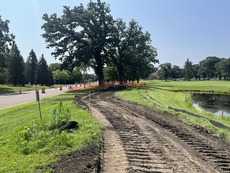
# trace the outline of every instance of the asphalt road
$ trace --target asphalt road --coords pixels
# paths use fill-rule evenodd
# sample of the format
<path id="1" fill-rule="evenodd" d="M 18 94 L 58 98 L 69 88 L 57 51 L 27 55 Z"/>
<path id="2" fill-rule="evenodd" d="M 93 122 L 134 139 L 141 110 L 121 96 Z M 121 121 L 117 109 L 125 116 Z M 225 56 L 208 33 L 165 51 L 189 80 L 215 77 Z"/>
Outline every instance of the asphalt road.
<path id="1" fill-rule="evenodd" d="M 36 101 L 36 96 L 35 91 L 24 91 L 20 94 L 19 92 L 15 93 L 9 93 L 0 95 L 0 110 L 14 106 L 30 102 Z M 63 86 L 61 91 L 58 87 L 58 89 L 47 89 L 46 88 L 45 93 L 42 93 L 40 89 L 39 91 L 39 95 L 40 99 L 41 99 L 52 96 L 58 95 L 67 91 L 67 88 Z"/>

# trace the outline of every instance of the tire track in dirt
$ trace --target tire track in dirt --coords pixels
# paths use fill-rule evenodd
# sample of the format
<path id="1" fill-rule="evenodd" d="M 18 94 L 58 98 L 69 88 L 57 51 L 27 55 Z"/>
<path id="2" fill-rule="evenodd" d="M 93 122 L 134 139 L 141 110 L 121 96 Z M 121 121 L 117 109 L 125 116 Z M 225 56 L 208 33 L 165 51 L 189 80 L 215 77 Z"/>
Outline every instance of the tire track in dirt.
<path id="1" fill-rule="evenodd" d="M 91 109 L 93 114 L 95 114 L 95 110 L 100 110 L 100 115 L 108 120 L 112 125 L 112 128 L 117 132 L 115 134 L 109 133 L 110 137 L 117 134 L 115 142 L 121 143 L 121 147 L 125 154 L 122 154 L 121 160 L 126 160 L 125 166 L 121 172 L 219 172 L 228 172 L 228 153 L 225 151 L 218 152 L 212 147 L 206 143 L 208 141 L 197 140 L 200 135 L 196 138 L 185 128 L 180 127 L 185 125 L 181 122 L 176 121 L 171 117 L 159 115 L 159 113 L 141 106 L 125 102 L 123 102 L 112 97 L 112 94 L 108 92 L 102 93 L 95 93 L 91 95 Z M 105 145 L 107 145 L 105 152 L 111 147 L 110 142 L 105 138 Z M 104 157 L 104 164 L 102 167 L 106 166 L 105 162 L 108 162 L 108 158 Z M 111 157 L 114 153 L 111 149 L 112 152 L 108 152 Z M 82 100 L 87 102 L 88 98 Z M 115 152 L 119 152 L 118 150 L 114 150 Z M 103 172 L 107 172 L 105 168 Z M 113 166 L 112 161 L 110 165 Z"/>
<path id="2" fill-rule="evenodd" d="M 222 141 L 218 140 L 211 135 L 206 132 L 204 134 L 204 130 L 199 128 L 197 129 L 190 127 L 179 121 L 171 121 L 176 118 L 167 116 L 161 117 L 163 116 L 156 116 L 160 114 L 149 114 L 150 111 L 154 112 L 154 110 L 148 110 L 150 109 L 139 105 L 136 105 L 136 109 L 138 113 L 141 112 L 149 119 L 158 124 L 162 127 L 166 129 L 173 134 L 179 139 L 185 143 L 195 151 L 195 153 L 205 161 L 210 163 L 214 168 L 220 172 L 230 172 L 230 154 L 229 147 L 230 147 L 229 143 L 225 143 Z M 130 110 L 133 106 L 132 104 L 121 102 L 116 100 L 118 99 L 113 99 L 114 104 L 118 105 L 126 109 Z"/>
<path id="3" fill-rule="evenodd" d="M 111 124 L 98 110 L 93 107 L 90 106 L 90 110 L 94 117 L 98 119 L 102 125 L 104 130 L 104 141 L 103 148 L 101 154 L 102 165 L 101 166 L 103 172 L 113 173 L 114 172 L 118 173 L 122 173 L 126 171 L 128 167 L 128 164 L 127 157 L 120 139 L 118 134 L 114 128 Z M 83 97 L 83 99 L 78 101 L 82 106 L 89 109 L 86 104 L 81 101 L 87 98 L 88 100 L 88 97 Z"/>

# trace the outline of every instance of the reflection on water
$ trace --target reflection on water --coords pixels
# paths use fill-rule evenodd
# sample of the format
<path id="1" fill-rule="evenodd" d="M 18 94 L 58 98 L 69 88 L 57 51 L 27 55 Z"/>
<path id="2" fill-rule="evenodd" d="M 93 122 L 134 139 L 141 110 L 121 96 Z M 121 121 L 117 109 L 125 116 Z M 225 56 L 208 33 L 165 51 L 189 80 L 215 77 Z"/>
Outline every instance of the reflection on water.
<path id="1" fill-rule="evenodd" d="M 194 93 L 193 95 L 194 105 L 195 107 L 199 107 L 206 111 L 210 112 L 218 116 L 221 116 L 222 114 L 225 116 L 230 116 L 230 95 L 219 94 L 201 93 Z"/>

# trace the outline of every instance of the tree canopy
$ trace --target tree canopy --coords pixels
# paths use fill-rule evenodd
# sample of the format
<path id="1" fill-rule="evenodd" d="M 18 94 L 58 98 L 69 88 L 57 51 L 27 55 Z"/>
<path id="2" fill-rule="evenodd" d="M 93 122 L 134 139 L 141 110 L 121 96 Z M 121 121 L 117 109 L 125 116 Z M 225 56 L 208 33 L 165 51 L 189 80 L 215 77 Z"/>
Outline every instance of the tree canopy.
<path id="1" fill-rule="evenodd" d="M 45 59 L 43 53 L 42 55 L 38 62 L 36 70 L 36 84 L 46 85 L 50 85 L 50 76 L 49 76 L 50 74 L 47 63 Z"/>
<path id="2" fill-rule="evenodd" d="M 3 71 L 4 68 L 8 66 L 7 65 L 8 55 L 10 51 L 10 49 L 14 41 L 15 36 L 14 35 L 9 33 L 9 26 L 8 26 L 10 21 L 8 20 L 3 21 L 0 15 L 0 71 Z"/>
<path id="3" fill-rule="evenodd" d="M 117 70 L 118 80 L 122 81 L 127 80 L 139 80 L 140 77 L 146 76 L 149 71 L 150 73 L 153 63 L 157 63 L 156 56 L 156 49 L 151 46 L 150 34 L 148 32 L 144 33 L 143 28 L 139 26 L 137 22 L 133 20 L 130 22 L 128 28 L 122 20 L 114 20 L 110 13 L 109 5 L 104 2 L 97 0 L 97 2 L 90 1 L 85 8 L 82 4 L 71 9 L 65 6 L 64 7 L 62 16 L 58 17 L 57 14 L 48 15 L 44 14 L 42 19 L 46 22 L 41 26 L 44 31 L 42 35 L 44 37 L 48 47 L 54 48 L 53 55 L 57 58 L 62 61 L 64 66 L 72 71 L 75 66 L 79 66 L 83 64 L 88 67 L 93 68 L 97 76 L 98 76 L 99 84 L 102 85 L 104 81 L 104 75 L 103 71 L 105 66 L 114 66 Z"/>
<path id="4" fill-rule="evenodd" d="M 35 84 L 35 80 L 36 70 L 38 62 L 37 57 L 33 49 L 30 52 L 26 62 L 25 69 L 25 75 L 27 82 L 28 82 L 32 85 Z"/>
<path id="5" fill-rule="evenodd" d="M 25 64 L 24 63 L 23 58 L 20 54 L 20 52 L 16 44 L 14 43 L 10 51 L 10 57 L 8 66 L 9 72 L 8 82 L 16 86 L 17 85 L 23 85 L 25 84 L 24 69 Z"/>

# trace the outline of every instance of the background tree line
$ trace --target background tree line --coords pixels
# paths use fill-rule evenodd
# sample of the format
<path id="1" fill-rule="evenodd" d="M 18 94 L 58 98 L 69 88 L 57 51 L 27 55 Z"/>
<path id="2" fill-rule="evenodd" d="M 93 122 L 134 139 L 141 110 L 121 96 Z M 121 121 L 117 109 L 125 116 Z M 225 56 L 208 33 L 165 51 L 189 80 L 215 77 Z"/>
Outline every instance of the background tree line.
<path id="1" fill-rule="evenodd" d="M 190 80 L 193 78 L 197 80 L 208 80 L 212 78 L 218 79 L 221 80 L 221 79 L 228 80 L 230 79 L 230 58 L 221 58 L 214 56 L 210 56 L 199 62 L 199 64 L 193 64 L 188 58 L 186 61 L 182 69 L 180 67 L 176 65 L 172 65 L 171 63 L 165 63 L 160 65 L 157 71 L 159 79 L 162 79 L 167 81 L 169 79 L 174 80 L 179 79 Z"/>
<path id="2" fill-rule="evenodd" d="M 16 86 L 23 86 L 27 83 L 34 84 L 48 85 L 52 85 L 53 84 L 52 75 L 49 70 L 48 66 L 45 59 L 43 55 L 41 57 L 38 62 L 35 52 L 32 49 L 29 55 L 27 60 L 26 63 L 25 63 L 17 45 L 15 42 L 15 37 L 14 35 L 9 33 L 9 20 L 2 20 L 1 15 L 0 18 L 0 83 L 3 84 L 10 84 Z"/>
<path id="3" fill-rule="evenodd" d="M 15 41 L 15 36 L 9 33 L 9 20 L 2 20 L 0 15 L 0 84 L 10 84 L 16 86 L 23 86 L 28 83 L 32 85 L 34 84 L 47 85 L 53 85 L 55 81 L 56 83 L 75 82 L 82 82 L 83 76 L 79 70 L 73 70 L 73 77 L 69 77 L 71 76 L 69 71 L 61 69 L 61 65 L 57 63 L 58 64 L 52 64 L 48 66 L 43 54 L 38 61 L 36 54 L 33 49 L 30 51 L 26 62 L 24 62 L 23 58 L 20 53 L 19 49 Z M 84 78 L 88 80 L 93 76 Z"/>
<path id="4" fill-rule="evenodd" d="M 134 19 L 127 23 L 120 19 L 114 19 L 110 12 L 109 4 L 98 0 L 95 2 L 90 1 L 85 7 L 81 4 L 72 8 L 64 6 L 63 13 L 60 17 L 55 13 L 51 15 L 45 14 L 43 16 L 44 23 L 41 27 L 44 32 L 41 36 L 44 38 L 48 48 L 53 48 L 52 55 L 62 63 L 55 63 L 48 66 L 43 54 L 38 62 L 35 52 L 32 49 L 25 64 L 14 39 L 14 35 L 9 33 L 8 20 L 4 21 L 0 18 L 0 83 L 7 83 L 15 85 L 24 85 L 25 83 L 47 85 L 51 85 L 54 83 L 77 83 L 98 80 L 100 85 L 103 85 L 104 81 L 118 81 L 122 82 L 144 79 L 157 69 L 153 65 L 158 62 L 156 49 L 152 46 L 149 32 L 144 32 L 142 28 Z M 159 78 L 165 80 L 183 78 L 188 81 L 194 78 L 198 80 L 214 78 L 223 79 L 229 79 L 230 75 L 229 58 L 220 58 L 214 57 L 208 57 L 197 64 L 193 64 L 188 58 L 183 68 L 169 63 L 165 63 L 160 65 L 157 71 Z M 85 72 L 88 67 L 94 70 L 95 75 L 90 75 Z"/>

